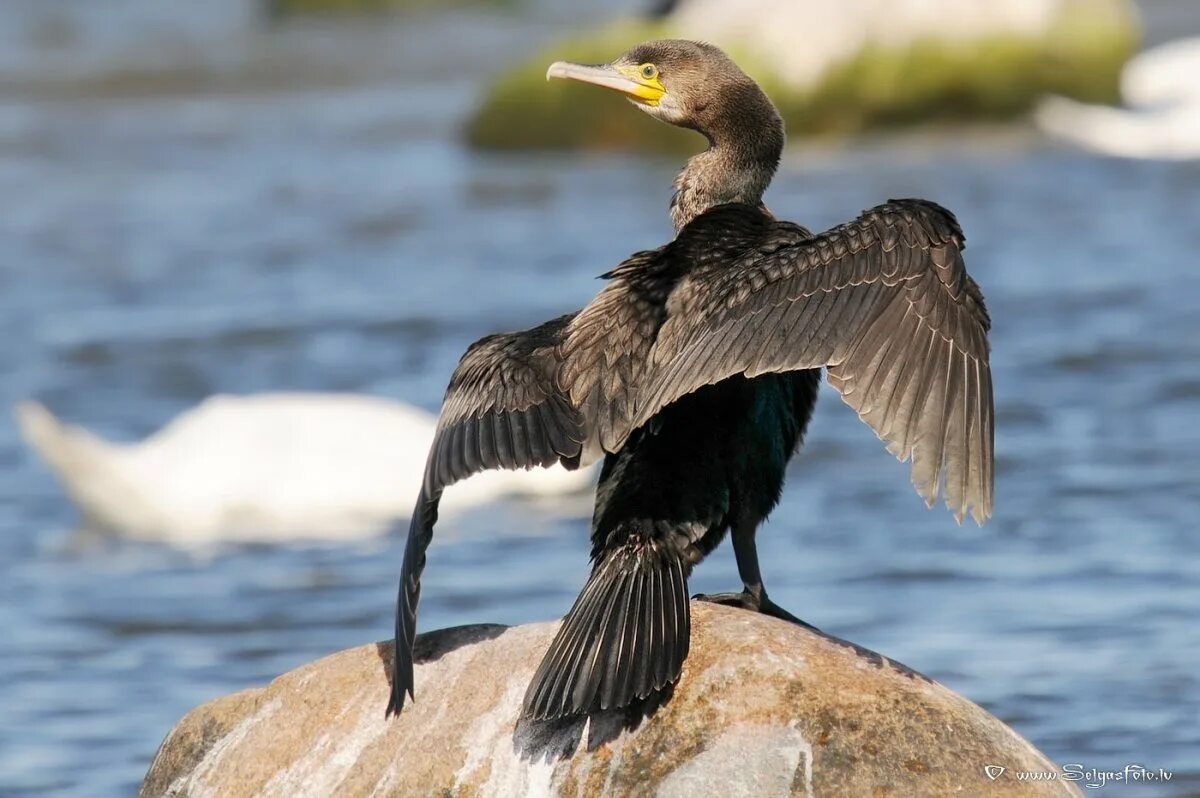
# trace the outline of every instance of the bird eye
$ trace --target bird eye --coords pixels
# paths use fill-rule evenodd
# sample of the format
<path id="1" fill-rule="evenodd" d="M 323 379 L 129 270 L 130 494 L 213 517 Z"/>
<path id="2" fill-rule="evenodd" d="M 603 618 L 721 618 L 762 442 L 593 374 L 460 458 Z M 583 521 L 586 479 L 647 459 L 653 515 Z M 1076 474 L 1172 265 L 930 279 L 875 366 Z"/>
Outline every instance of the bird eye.
<path id="1" fill-rule="evenodd" d="M 642 65 L 640 68 L 641 75 L 644 79 L 649 80 L 656 78 L 658 75 L 658 70 L 655 65 L 647 63 Z"/>

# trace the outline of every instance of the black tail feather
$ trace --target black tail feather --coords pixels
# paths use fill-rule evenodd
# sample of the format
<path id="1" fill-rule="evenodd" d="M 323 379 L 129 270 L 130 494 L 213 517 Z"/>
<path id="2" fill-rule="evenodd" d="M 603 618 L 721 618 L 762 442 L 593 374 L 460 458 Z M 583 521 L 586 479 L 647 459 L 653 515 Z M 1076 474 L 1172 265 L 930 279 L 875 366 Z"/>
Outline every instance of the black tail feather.
<path id="1" fill-rule="evenodd" d="M 592 574 L 552 642 L 524 697 L 524 715 L 536 719 L 548 719 L 621 707 L 651 695 L 677 680 L 689 649 L 690 619 L 687 585 L 688 568 L 675 550 L 638 540 L 612 552 L 593 568 Z"/>
<path id="2" fill-rule="evenodd" d="M 438 514 L 440 491 L 429 497 L 423 489 L 412 515 L 402 566 L 397 601 L 394 647 L 394 665 L 391 695 L 386 715 L 399 714 L 405 705 L 406 695 L 414 698 L 414 665 L 413 660 L 416 631 L 416 613 L 420 595 L 420 578 L 426 562 L 426 551 L 431 541 Z"/>

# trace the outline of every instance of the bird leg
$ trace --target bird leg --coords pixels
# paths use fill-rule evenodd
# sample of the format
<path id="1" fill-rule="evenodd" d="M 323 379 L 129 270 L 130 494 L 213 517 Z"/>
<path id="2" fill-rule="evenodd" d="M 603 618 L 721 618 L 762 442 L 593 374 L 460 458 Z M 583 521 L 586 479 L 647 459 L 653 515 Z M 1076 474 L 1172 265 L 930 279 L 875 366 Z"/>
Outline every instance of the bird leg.
<path id="1" fill-rule="evenodd" d="M 758 523 L 735 524 L 732 536 L 738 571 L 744 585 L 743 591 L 714 594 L 696 594 L 692 599 L 736 607 L 757 612 L 805 627 L 814 631 L 819 631 L 816 627 L 796 617 L 770 600 L 763 585 L 758 559 L 755 539 Z"/>

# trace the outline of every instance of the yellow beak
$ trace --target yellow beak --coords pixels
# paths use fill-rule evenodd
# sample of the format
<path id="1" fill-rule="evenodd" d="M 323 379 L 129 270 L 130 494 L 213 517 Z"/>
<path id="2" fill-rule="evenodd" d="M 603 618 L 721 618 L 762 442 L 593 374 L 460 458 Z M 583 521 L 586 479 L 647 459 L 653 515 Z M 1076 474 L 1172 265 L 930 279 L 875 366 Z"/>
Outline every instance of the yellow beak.
<path id="1" fill-rule="evenodd" d="M 591 84 L 617 91 L 636 101 L 647 105 L 656 106 L 666 93 L 666 89 L 657 77 L 648 80 L 640 76 L 639 68 L 635 66 L 618 66 L 608 65 L 592 66 L 560 61 L 551 64 L 546 74 L 547 80 L 557 78 L 577 81 Z"/>

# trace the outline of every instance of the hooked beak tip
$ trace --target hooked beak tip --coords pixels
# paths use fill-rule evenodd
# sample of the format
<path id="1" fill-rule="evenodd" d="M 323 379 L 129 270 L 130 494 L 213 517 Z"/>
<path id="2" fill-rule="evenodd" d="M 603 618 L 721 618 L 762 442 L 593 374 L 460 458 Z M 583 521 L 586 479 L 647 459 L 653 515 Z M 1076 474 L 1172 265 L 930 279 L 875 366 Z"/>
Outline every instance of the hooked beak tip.
<path id="1" fill-rule="evenodd" d="M 545 77 L 547 81 L 557 78 L 567 78 L 569 75 L 569 66 L 568 62 L 558 61 L 551 64 L 548 68 Z"/>

